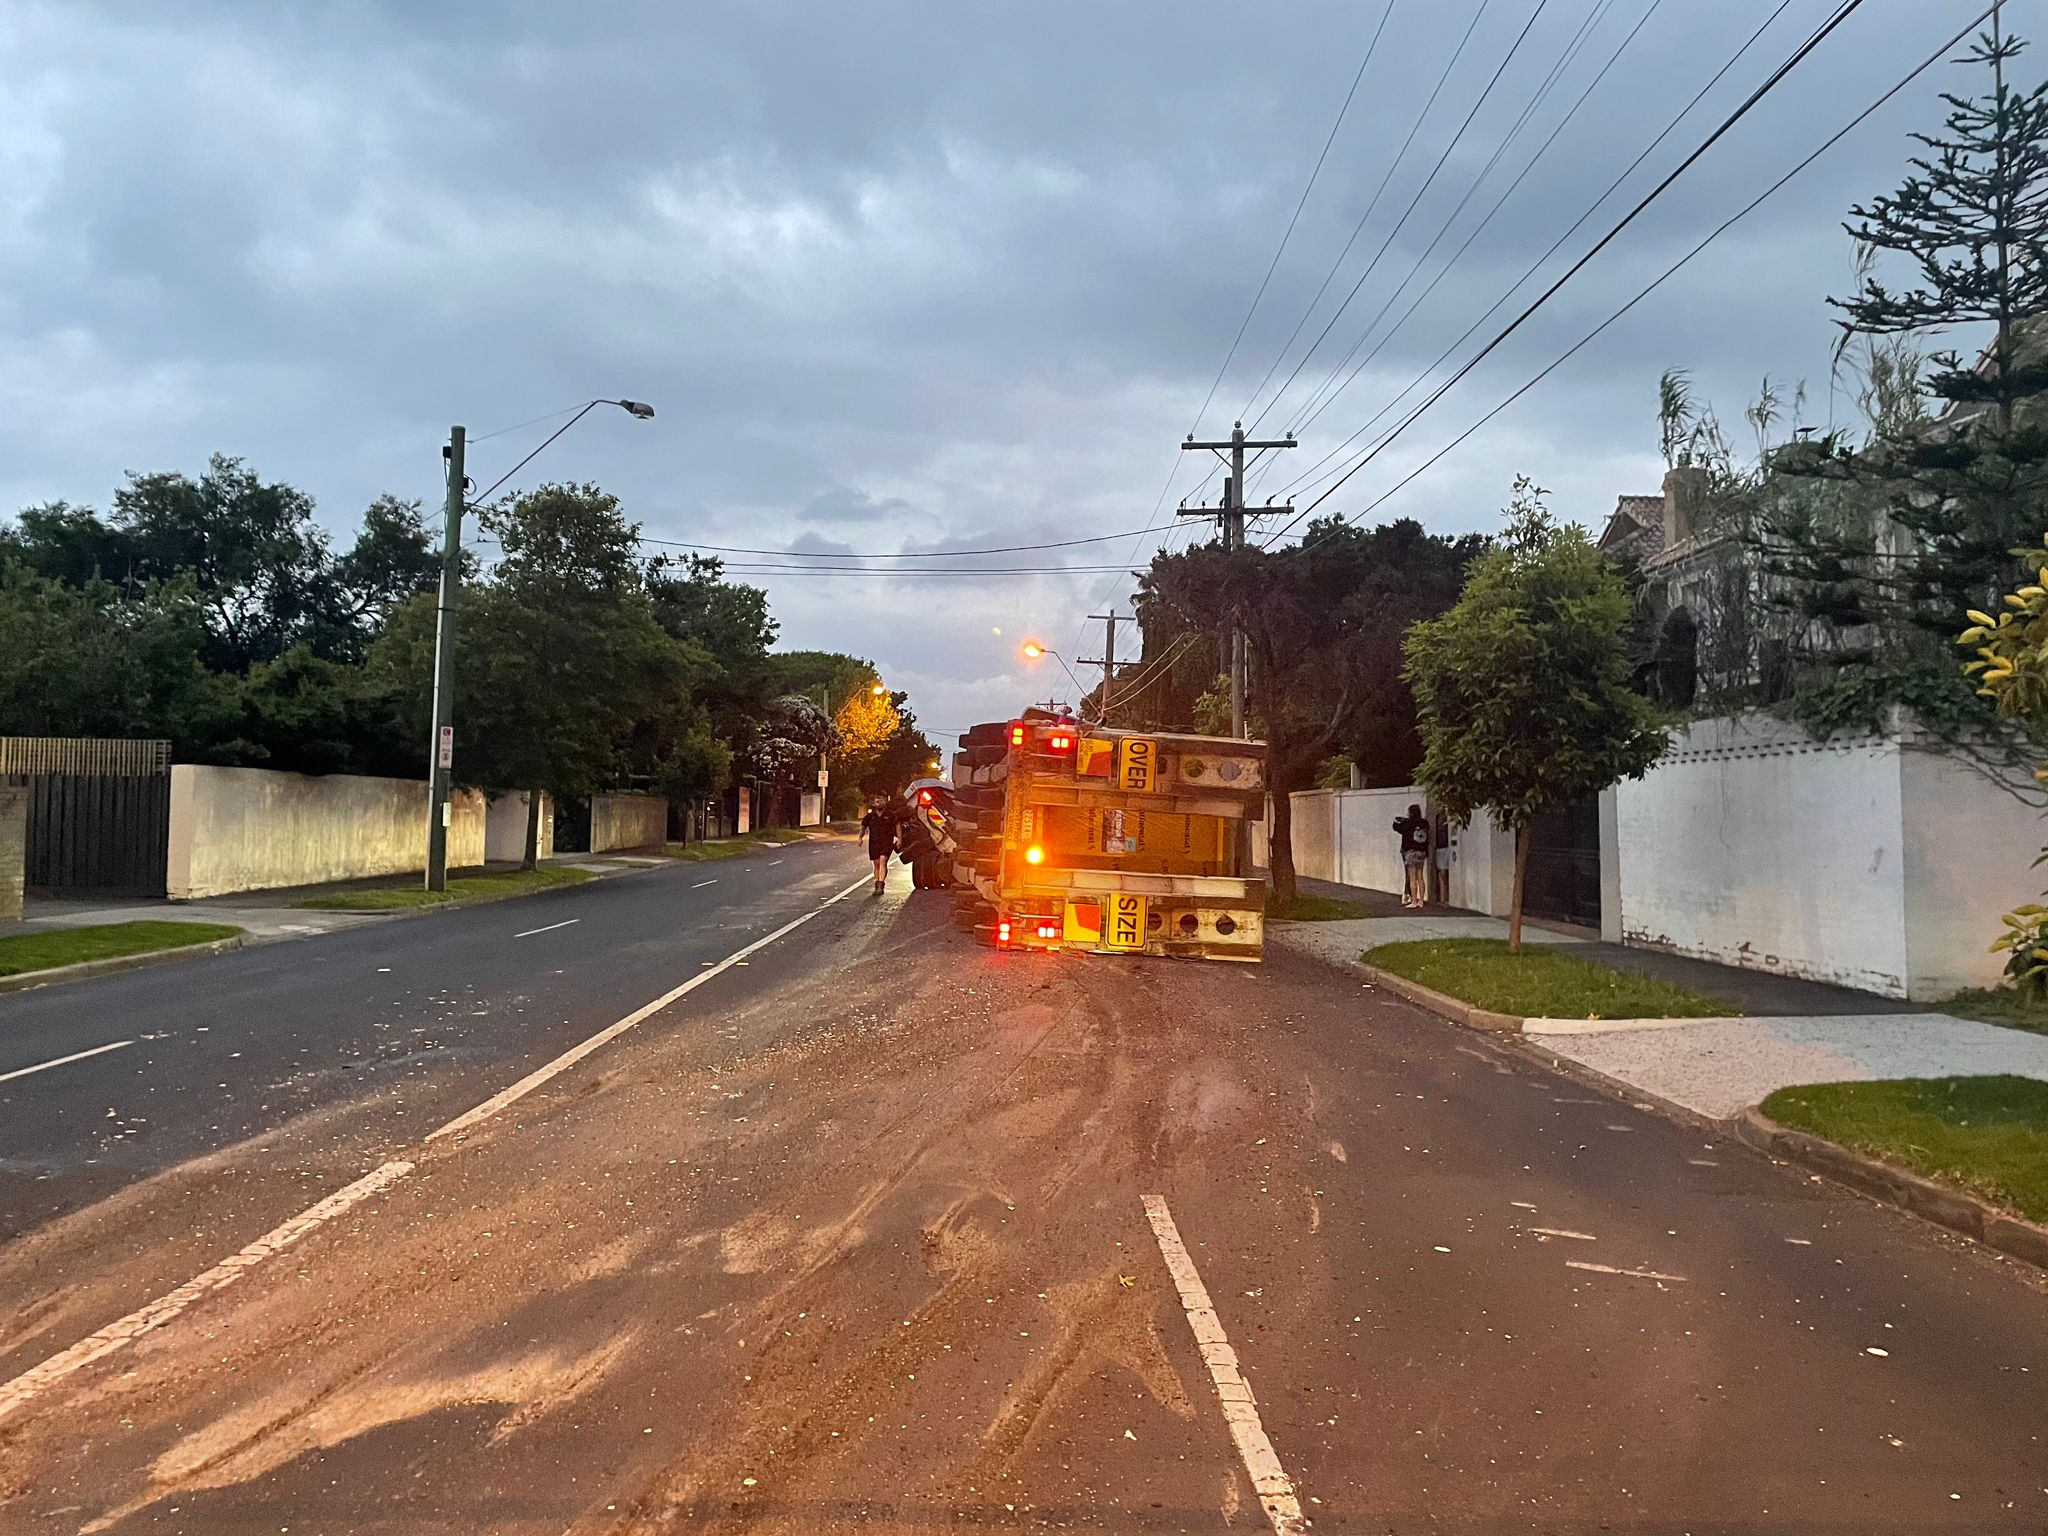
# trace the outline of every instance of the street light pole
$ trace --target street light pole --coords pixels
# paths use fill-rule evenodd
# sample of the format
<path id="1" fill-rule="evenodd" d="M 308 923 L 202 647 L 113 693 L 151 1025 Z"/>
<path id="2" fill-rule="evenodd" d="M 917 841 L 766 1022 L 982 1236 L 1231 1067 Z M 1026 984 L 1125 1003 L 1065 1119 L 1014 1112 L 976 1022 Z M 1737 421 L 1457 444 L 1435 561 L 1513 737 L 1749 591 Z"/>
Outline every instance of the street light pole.
<path id="1" fill-rule="evenodd" d="M 465 507 L 465 427 L 453 426 L 444 454 L 447 466 L 447 486 L 442 565 L 439 586 L 430 747 L 429 816 L 425 888 L 431 891 L 445 891 L 447 881 L 447 839 L 451 814 L 449 799 L 453 758 L 454 653 L 460 577 L 462 515 Z"/>
<path id="2" fill-rule="evenodd" d="M 428 845 L 424 880 L 427 890 L 445 891 L 454 733 L 452 722 L 457 604 L 460 590 L 462 517 L 468 503 L 465 473 L 466 430 L 460 425 L 452 427 L 445 451 L 447 487 L 442 566 L 439 585 L 429 761 Z M 653 419 L 654 408 L 635 400 L 602 398 L 590 401 L 479 497 L 480 505 L 554 441 L 598 405 L 614 405 L 639 420 Z M 527 792 L 537 798 L 539 791 L 531 786 Z"/>

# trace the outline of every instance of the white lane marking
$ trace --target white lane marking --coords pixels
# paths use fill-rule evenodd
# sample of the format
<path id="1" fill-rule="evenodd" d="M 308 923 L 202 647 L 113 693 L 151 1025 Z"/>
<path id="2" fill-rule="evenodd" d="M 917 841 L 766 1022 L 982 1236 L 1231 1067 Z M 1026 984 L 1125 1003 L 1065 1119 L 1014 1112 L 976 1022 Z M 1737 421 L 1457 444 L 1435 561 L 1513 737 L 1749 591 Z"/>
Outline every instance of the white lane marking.
<path id="1" fill-rule="evenodd" d="M 580 919 L 569 919 L 558 923 L 514 934 L 514 938 L 519 938 L 531 936 L 557 930 L 580 922 Z"/>
<path id="2" fill-rule="evenodd" d="M 776 867 L 785 861 L 781 859 L 770 861 L 766 867 Z"/>
<path id="3" fill-rule="evenodd" d="M 412 1162 L 394 1161 L 385 1164 L 265 1234 L 230 1257 L 153 1302 L 104 1327 L 10 1381 L 0 1384 L 0 1421 L 67 1376 L 170 1322 L 207 1294 L 230 1285 L 251 1268 L 367 1198 L 391 1187 L 415 1168 Z"/>
<path id="4" fill-rule="evenodd" d="M 415 1170 L 414 1162 L 392 1160 L 305 1210 L 200 1275 L 8 1381 L 0 1382 L 0 1421 L 68 1375 L 169 1322 L 205 1296 L 238 1280 L 246 1271 L 372 1195 L 385 1191 Z M 481 1122 L 626 1030 L 718 974 L 811 920 L 828 906 L 870 883 L 865 877 L 789 923 L 754 942 L 589 1039 L 525 1079 L 428 1135 L 427 1141 Z"/>
<path id="5" fill-rule="evenodd" d="M 688 888 L 691 890 L 696 890 L 705 888 L 718 883 L 718 879 L 714 878 L 693 884 Z"/>
<path id="6" fill-rule="evenodd" d="M 1185 1247 L 1166 1203 L 1161 1195 L 1142 1196 L 1147 1217 L 1221 1402 L 1223 1414 L 1250 1480 L 1276 1536 L 1301 1536 L 1307 1529 L 1297 1496 L 1263 1428 L 1251 1390 L 1238 1371 L 1237 1360 L 1192 1259 Z"/>
<path id="7" fill-rule="evenodd" d="M 1578 1261 L 1566 1261 L 1566 1267 L 1580 1270 L 1612 1275 L 1684 1283 L 1686 1277 L 1643 1269 L 1618 1268 L 1601 1264 Z"/>
<path id="8" fill-rule="evenodd" d="M 1555 1229 L 1544 1227 L 1530 1227 L 1529 1231 L 1543 1236 L 1588 1241 L 1597 1241 L 1594 1235 L 1566 1229 Z"/>
<path id="9" fill-rule="evenodd" d="M 749 957 L 821 914 L 825 907 L 850 895 L 869 882 L 858 881 L 788 923 L 744 947 L 590 1037 L 496 1095 L 427 1134 L 427 1142 L 467 1130 L 487 1120 L 630 1029 L 733 966 L 744 963 Z"/>
<path id="10" fill-rule="evenodd" d="M 135 1042 L 131 1040 L 120 1040 L 63 1056 L 0 1074 L 0 1083 L 130 1046 Z"/>

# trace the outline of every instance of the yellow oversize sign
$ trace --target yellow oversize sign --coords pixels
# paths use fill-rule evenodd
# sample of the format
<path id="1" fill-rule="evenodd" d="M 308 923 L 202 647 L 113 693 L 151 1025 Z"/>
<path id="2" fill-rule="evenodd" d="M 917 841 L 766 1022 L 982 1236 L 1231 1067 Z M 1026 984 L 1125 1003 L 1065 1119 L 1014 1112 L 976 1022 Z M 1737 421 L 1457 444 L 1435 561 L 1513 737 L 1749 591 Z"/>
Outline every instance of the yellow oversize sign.
<path id="1" fill-rule="evenodd" d="M 1150 792 L 1154 790 L 1157 770 L 1157 743 L 1141 736 L 1122 739 L 1118 748 L 1118 784 L 1121 789 L 1128 792 Z"/>
<path id="2" fill-rule="evenodd" d="M 1103 942 L 1110 949 L 1135 950 L 1144 947 L 1146 930 L 1146 901 L 1142 895 L 1114 893 L 1105 897 L 1103 904 Z"/>

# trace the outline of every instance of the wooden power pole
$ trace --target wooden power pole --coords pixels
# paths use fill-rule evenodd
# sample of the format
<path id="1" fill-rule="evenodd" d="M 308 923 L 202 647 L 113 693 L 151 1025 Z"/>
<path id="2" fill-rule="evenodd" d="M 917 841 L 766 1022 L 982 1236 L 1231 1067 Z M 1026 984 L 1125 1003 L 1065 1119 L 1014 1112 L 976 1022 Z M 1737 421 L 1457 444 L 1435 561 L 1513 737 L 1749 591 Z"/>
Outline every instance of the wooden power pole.
<path id="1" fill-rule="evenodd" d="M 1276 440 L 1247 440 L 1241 421 L 1234 424 L 1229 440 L 1217 442 L 1196 441 L 1191 433 L 1181 446 L 1184 451 L 1212 451 L 1230 467 L 1220 506 L 1178 508 L 1178 515 L 1216 518 L 1220 522 L 1225 550 L 1238 551 L 1244 549 L 1246 516 L 1292 513 L 1292 503 L 1249 509 L 1243 503 L 1247 449 L 1262 457 L 1264 452 L 1296 447 L 1294 436 Z M 1233 622 L 1228 635 L 1228 658 L 1233 736 L 1243 739 L 1248 735 L 1246 712 L 1246 641 L 1242 626 Z"/>
<path id="2" fill-rule="evenodd" d="M 1084 666 L 1102 666 L 1103 679 L 1098 708 L 1098 717 L 1101 724 L 1111 724 L 1111 716 L 1116 648 L 1116 627 L 1119 622 L 1133 622 L 1132 616 L 1118 616 L 1113 607 L 1107 615 L 1089 615 L 1093 619 L 1099 619 L 1105 622 L 1104 656 L 1100 659 L 1083 659 L 1080 664 Z"/>

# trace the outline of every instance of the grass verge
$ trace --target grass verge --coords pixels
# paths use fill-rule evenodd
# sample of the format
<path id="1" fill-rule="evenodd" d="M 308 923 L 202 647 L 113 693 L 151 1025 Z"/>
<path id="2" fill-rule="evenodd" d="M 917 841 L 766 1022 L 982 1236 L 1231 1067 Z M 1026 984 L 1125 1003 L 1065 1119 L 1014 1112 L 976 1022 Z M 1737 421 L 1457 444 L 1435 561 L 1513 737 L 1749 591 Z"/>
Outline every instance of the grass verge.
<path id="1" fill-rule="evenodd" d="M 12 976 L 56 967 L 214 942 L 237 936 L 244 930 L 230 925 L 173 921 L 135 921 L 24 934 L 0 939 L 0 976 Z"/>
<path id="2" fill-rule="evenodd" d="M 1292 921 L 1325 921 L 1367 918 L 1374 915 L 1373 911 L 1362 903 L 1333 898 L 1298 894 L 1293 900 L 1285 902 L 1268 900 L 1266 915 L 1270 919 Z"/>
<path id="3" fill-rule="evenodd" d="M 1760 1110 L 1777 1122 L 1928 1177 L 1950 1183 L 2037 1221 L 2048 1220 L 2048 1083 L 2012 1075 L 1842 1083 L 1784 1088 L 1765 1098 Z"/>
<path id="4" fill-rule="evenodd" d="M 1971 990 L 1957 994 L 1939 1005 L 1942 1011 L 1957 1016 L 2031 1032 L 2048 1034 L 2048 1000 L 2026 997 L 2013 988 L 2002 987 Z"/>
<path id="5" fill-rule="evenodd" d="M 683 861 L 698 862 L 736 857 L 763 847 L 779 846 L 808 840 L 809 833 L 793 829 L 773 828 L 751 832 L 730 838 L 686 843 L 670 843 L 665 845 L 663 851 L 668 857 Z"/>
<path id="6" fill-rule="evenodd" d="M 1626 973 L 1565 952 L 1566 946 L 1531 944 L 1518 955 L 1510 953 L 1504 940 L 1463 938 L 1386 944 L 1366 951 L 1362 958 L 1367 963 L 1490 1011 L 1523 1017 L 1582 1018 L 1727 1017 L 1740 1011 L 1725 1002 L 1666 982 Z"/>
<path id="7" fill-rule="evenodd" d="M 531 870 L 510 870 L 450 878 L 445 891 L 431 891 L 419 886 L 368 889 L 309 898 L 292 903 L 295 907 L 315 910 L 381 912 L 498 900 L 574 884 L 594 878 L 591 872 L 565 867 L 544 866 Z"/>

